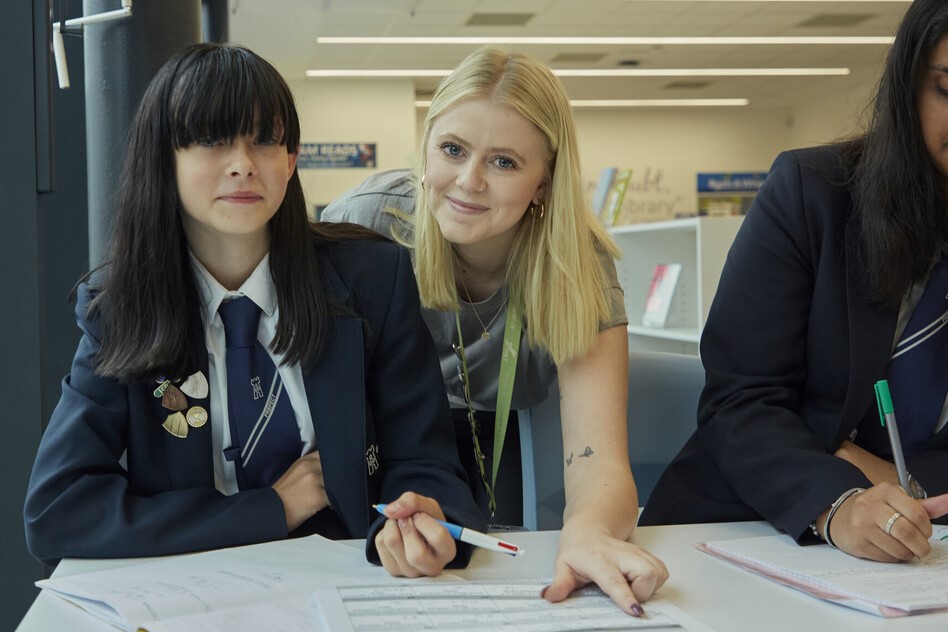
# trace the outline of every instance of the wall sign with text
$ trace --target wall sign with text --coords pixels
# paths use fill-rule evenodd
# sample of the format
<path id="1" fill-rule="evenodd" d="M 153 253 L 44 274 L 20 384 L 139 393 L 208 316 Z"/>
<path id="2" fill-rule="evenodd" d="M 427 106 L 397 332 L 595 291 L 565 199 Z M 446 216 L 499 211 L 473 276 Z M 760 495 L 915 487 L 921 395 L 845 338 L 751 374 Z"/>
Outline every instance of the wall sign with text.
<path id="1" fill-rule="evenodd" d="M 376 168 L 376 143 L 302 143 L 300 149 L 297 165 L 299 169 L 357 168 Z"/>
<path id="2" fill-rule="evenodd" d="M 766 178 L 768 172 L 744 172 L 740 173 L 697 173 L 697 189 L 699 193 L 710 192 L 718 193 L 733 192 L 750 192 L 755 193 L 761 186 Z"/>
<path id="3" fill-rule="evenodd" d="M 743 215 L 747 213 L 757 192 L 764 182 L 767 176 L 767 172 L 730 172 L 726 173 L 697 173 L 698 211 L 699 216 L 722 216 Z"/>

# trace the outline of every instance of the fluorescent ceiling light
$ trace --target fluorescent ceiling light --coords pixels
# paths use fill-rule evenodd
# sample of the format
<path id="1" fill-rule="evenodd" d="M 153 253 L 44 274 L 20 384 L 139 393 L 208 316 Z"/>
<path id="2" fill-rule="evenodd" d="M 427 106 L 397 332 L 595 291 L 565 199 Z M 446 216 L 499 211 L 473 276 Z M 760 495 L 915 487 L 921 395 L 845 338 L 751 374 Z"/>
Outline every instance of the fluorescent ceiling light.
<path id="1" fill-rule="evenodd" d="M 850 74 L 850 68 L 743 68 L 659 69 L 623 68 L 621 69 L 552 69 L 555 75 L 563 77 L 679 77 L 702 76 L 844 76 Z M 369 78 L 402 77 L 414 78 L 425 77 L 443 77 L 449 75 L 452 70 L 357 70 L 335 69 L 313 69 L 305 71 L 306 77 L 323 78 Z"/>
<path id="2" fill-rule="evenodd" d="M 666 1 L 691 2 L 813 2 L 836 3 L 851 2 L 868 3 L 873 2 L 880 3 L 884 2 L 891 3 L 911 3 L 913 0 L 663 0 Z M 637 2 L 646 1 L 653 2 L 656 0 L 624 0 L 630 2 Z"/>
<path id="3" fill-rule="evenodd" d="M 893 3 L 911 3 L 913 0 L 664 0 L 667 1 L 692 2 L 823 2 L 825 3 L 830 2 L 834 3 L 849 2 L 869 3 L 874 2 L 880 3 L 884 2 Z M 656 0 L 624 0 L 630 2 L 635 2 L 646 1 L 653 2 Z"/>
<path id="4" fill-rule="evenodd" d="M 555 75 L 567 77 L 669 77 L 692 76 L 844 76 L 850 74 L 850 68 L 717 68 L 695 69 L 644 69 L 640 68 L 624 69 L 565 69 L 553 70 Z"/>
<path id="5" fill-rule="evenodd" d="M 444 77 L 450 74 L 451 70 L 411 70 L 405 69 L 383 70 L 332 69 L 310 69 L 305 72 L 306 77 L 323 78 L 380 78 L 405 77 L 409 78 L 428 77 Z"/>
<path id="6" fill-rule="evenodd" d="M 724 98 L 720 99 L 651 99 L 629 100 L 570 100 L 572 107 L 671 107 L 686 106 L 691 107 L 698 106 L 702 107 L 709 106 L 745 106 L 749 104 L 749 100 L 745 98 L 737 98 L 731 99 Z"/>
<path id="7" fill-rule="evenodd" d="M 629 100 L 571 100 L 570 104 L 574 107 L 695 107 L 720 106 L 745 106 L 749 104 L 749 100 L 745 98 L 736 98 L 732 99 L 651 99 Z M 430 106 L 431 100 L 425 101 L 415 101 L 415 108 L 426 108 Z"/>
<path id="8" fill-rule="evenodd" d="M 475 45 L 507 44 L 530 45 L 737 45 L 889 45 L 895 40 L 892 36 L 748 36 L 634 37 L 397 37 L 316 37 L 316 44 L 376 44 Z"/>

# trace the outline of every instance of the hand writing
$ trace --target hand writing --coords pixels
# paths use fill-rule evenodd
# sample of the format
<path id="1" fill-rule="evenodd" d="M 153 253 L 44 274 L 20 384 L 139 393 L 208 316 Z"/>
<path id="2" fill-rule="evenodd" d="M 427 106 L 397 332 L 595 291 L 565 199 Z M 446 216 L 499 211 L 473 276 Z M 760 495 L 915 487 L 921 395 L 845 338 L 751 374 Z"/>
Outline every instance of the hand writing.
<path id="1" fill-rule="evenodd" d="M 925 556 L 930 552 L 929 538 L 932 533 L 929 510 L 936 511 L 948 508 L 948 503 L 943 496 L 920 502 L 907 495 L 899 486 L 885 482 L 874 486 L 865 492 L 853 495 L 840 506 L 829 526 L 830 536 L 838 548 L 857 557 L 884 562 L 904 561 Z"/>

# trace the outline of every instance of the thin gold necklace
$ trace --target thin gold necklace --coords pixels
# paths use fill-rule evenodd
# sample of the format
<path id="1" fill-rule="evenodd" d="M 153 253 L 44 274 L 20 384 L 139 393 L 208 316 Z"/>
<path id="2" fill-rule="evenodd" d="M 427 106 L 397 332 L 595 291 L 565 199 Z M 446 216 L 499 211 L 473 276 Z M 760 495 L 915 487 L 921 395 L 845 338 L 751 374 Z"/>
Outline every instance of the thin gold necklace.
<path id="1" fill-rule="evenodd" d="M 463 276 L 459 273 L 458 278 L 465 295 L 470 302 L 469 304 L 476 318 L 482 329 L 481 338 L 485 341 L 490 341 L 490 335 L 489 330 L 504 309 L 507 301 L 506 289 L 504 289 L 505 295 L 499 307 L 489 322 L 485 325 L 475 307 L 470 293 L 467 289 L 463 280 Z"/>

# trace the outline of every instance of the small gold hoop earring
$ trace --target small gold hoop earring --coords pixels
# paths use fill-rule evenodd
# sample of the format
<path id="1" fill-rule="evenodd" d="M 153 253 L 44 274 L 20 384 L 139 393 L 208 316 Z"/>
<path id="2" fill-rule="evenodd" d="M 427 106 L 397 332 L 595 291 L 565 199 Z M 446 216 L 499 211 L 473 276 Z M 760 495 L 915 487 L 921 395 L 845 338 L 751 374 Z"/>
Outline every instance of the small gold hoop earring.
<path id="1" fill-rule="evenodd" d="M 543 219 L 545 211 L 545 206 L 543 202 L 538 203 L 531 203 L 529 208 L 531 215 L 534 219 Z M 539 207 L 539 215 L 536 214 L 537 207 Z"/>
<path id="2" fill-rule="evenodd" d="M 423 189 L 425 189 L 425 175 L 424 173 L 421 177 L 420 182 L 422 190 Z"/>

